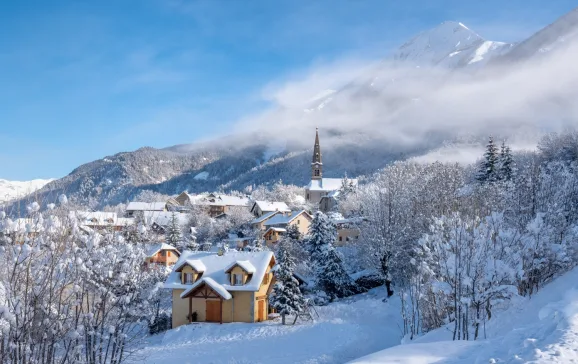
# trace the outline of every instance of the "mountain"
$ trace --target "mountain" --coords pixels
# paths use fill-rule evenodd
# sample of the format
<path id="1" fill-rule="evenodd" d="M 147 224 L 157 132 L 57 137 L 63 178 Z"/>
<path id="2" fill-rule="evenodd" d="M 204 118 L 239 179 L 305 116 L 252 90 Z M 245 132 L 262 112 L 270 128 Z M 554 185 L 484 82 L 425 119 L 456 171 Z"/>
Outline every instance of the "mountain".
<path id="1" fill-rule="evenodd" d="M 19 198 L 21 198 L 34 192 L 40 189 L 55 179 L 46 179 L 48 180 L 39 179 L 28 181 L 11 181 L 0 179 L 0 203 L 7 202 Z"/>
<path id="2" fill-rule="evenodd" d="M 310 172 L 310 156 L 315 126 L 320 127 L 324 162 L 324 176 L 331 177 L 368 175 L 396 160 L 422 156 L 461 139 L 482 141 L 492 129 L 495 136 L 513 137 L 522 134 L 524 127 L 542 122 L 550 128 L 553 120 L 574 120 L 578 113 L 572 101 L 578 87 L 571 73 L 561 79 L 543 72 L 547 70 L 560 73 L 566 71 L 557 63 L 548 67 L 539 65 L 524 72 L 518 66 L 518 61 L 544 57 L 574 42 L 578 20 L 578 10 L 574 10 L 526 40 L 516 44 L 503 43 L 487 40 L 459 22 L 447 22 L 415 36 L 377 65 L 341 88 L 322 91 L 302 108 L 280 107 L 240 128 L 243 132 L 205 142 L 160 149 L 142 148 L 133 152 L 120 153 L 80 166 L 64 178 L 49 183 L 36 194 L 45 202 L 54 202 L 58 194 L 67 194 L 71 200 L 94 208 L 126 202 L 143 190 L 151 190 L 166 194 L 220 190 L 245 191 L 256 185 L 274 183 L 279 180 L 296 185 L 306 185 Z M 557 116 L 562 104 L 567 114 Z M 501 135 L 499 128 L 511 125 Z M 29 198 L 17 202 L 25 205 Z M 493 67 L 506 64 L 512 67 Z"/>

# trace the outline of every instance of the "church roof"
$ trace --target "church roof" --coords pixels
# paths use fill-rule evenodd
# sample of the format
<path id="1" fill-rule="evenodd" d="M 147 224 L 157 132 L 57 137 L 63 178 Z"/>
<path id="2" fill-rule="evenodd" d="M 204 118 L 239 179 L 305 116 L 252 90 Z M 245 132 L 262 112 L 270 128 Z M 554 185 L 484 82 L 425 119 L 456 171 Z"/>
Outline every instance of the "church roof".
<path id="1" fill-rule="evenodd" d="M 312 164 L 322 164 L 322 156 L 320 147 L 318 129 L 316 129 L 316 134 L 314 147 L 312 159 Z"/>

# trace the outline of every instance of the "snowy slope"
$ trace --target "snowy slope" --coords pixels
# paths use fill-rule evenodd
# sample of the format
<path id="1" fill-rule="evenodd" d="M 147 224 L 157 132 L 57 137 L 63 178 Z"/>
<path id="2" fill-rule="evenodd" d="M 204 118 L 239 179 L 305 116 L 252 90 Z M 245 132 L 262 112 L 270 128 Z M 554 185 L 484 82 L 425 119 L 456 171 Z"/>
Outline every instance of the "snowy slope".
<path id="1" fill-rule="evenodd" d="M 266 322 L 253 324 L 237 323 L 219 325 L 210 323 L 182 326 L 165 334 L 152 337 L 149 345 L 137 354 L 137 361 L 153 364 L 176 363 L 249 363 L 253 364 L 264 363 L 286 364 L 301 363 L 317 364 L 326 363 L 342 363 L 384 347 L 395 345 L 400 342 L 399 319 L 399 302 L 396 298 L 384 303 L 384 289 L 380 288 L 345 301 L 317 308 L 320 317 L 313 323 L 299 323 L 294 326 L 283 326 L 278 323 Z"/>
<path id="2" fill-rule="evenodd" d="M 578 40 L 578 7 L 558 19 L 553 23 L 539 31 L 524 41 L 518 44 L 506 55 L 498 60 L 503 61 L 514 61 L 526 59 L 544 54 L 568 44 L 569 43 Z"/>
<path id="3" fill-rule="evenodd" d="M 54 179 L 39 179 L 28 181 L 11 181 L 0 179 L 0 202 L 4 202 L 12 200 L 27 195 L 36 191 L 40 189 L 53 180 Z"/>
<path id="4" fill-rule="evenodd" d="M 413 343 L 393 347 L 350 362 L 362 364 L 377 363 L 401 363 L 412 364 L 441 363 L 448 364 L 473 363 L 578 363 L 578 267 L 545 287 L 530 299 L 519 299 L 511 308 L 496 315 L 487 325 L 486 330 L 488 339 L 475 342 L 452 342 L 449 330 L 441 329 L 428 334 Z"/>
<path id="5" fill-rule="evenodd" d="M 419 34 L 403 45 L 392 55 L 393 61 L 412 64 L 418 66 L 438 66 L 446 68 L 457 68 L 475 64 L 481 64 L 498 54 L 502 54 L 511 48 L 511 44 L 486 40 L 460 22 L 448 21 L 434 28 Z"/>

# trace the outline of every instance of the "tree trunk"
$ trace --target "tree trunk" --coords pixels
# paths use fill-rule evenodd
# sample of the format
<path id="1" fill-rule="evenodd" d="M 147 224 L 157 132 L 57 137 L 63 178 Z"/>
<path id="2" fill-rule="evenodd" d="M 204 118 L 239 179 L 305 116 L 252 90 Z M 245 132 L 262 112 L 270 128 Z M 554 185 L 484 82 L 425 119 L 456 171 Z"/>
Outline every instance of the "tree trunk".
<path id="1" fill-rule="evenodd" d="M 282 325 L 286 325 L 286 314 L 283 313 L 281 316 L 282 318 Z"/>
<path id="2" fill-rule="evenodd" d="M 386 279 L 385 284 L 387 292 L 387 296 L 389 297 L 393 296 L 394 292 L 391 288 L 391 284 L 392 284 L 391 280 Z"/>

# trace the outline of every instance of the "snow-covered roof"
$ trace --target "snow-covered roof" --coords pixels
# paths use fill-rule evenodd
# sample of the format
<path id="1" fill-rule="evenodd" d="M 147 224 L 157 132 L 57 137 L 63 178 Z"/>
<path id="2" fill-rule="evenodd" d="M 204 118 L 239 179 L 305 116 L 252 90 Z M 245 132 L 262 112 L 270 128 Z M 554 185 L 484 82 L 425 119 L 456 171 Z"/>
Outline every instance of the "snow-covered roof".
<path id="1" fill-rule="evenodd" d="M 310 182 L 306 187 L 307 190 L 314 191 L 335 191 L 340 189 L 342 185 L 342 178 L 323 178 L 319 180 L 311 180 Z M 357 179 L 348 179 L 349 182 L 355 186 L 359 183 Z"/>
<path id="2" fill-rule="evenodd" d="M 205 269 L 202 277 L 197 283 L 208 278 L 212 280 L 211 284 L 215 285 L 210 287 L 214 289 L 221 287 L 227 291 L 258 291 L 260 287 L 268 266 L 274 257 L 271 251 L 251 252 L 227 251 L 223 255 L 219 255 L 215 252 L 198 252 L 184 251 L 166 281 L 164 287 L 170 289 L 184 289 L 189 290 L 192 286 L 189 284 L 182 284 L 180 279 L 178 269 L 187 261 L 199 261 L 204 265 Z M 243 285 L 236 286 L 230 284 L 229 276 L 226 272 L 227 268 L 236 263 L 245 261 L 254 267 L 251 278 Z"/>
<path id="3" fill-rule="evenodd" d="M 190 266 L 192 268 L 197 272 L 199 273 L 203 273 L 206 271 L 206 267 L 201 260 L 197 259 L 188 259 L 181 261 L 180 259 L 175 266 L 175 271 L 179 271 L 186 265 Z"/>
<path id="4" fill-rule="evenodd" d="M 225 270 L 227 273 L 231 271 L 235 266 L 238 266 L 248 273 L 253 274 L 256 272 L 256 269 L 251 262 L 247 260 L 242 260 L 244 261 L 236 261 L 230 264 Z"/>
<path id="5" fill-rule="evenodd" d="M 209 277 L 203 277 L 200 279 L 183 292 L 181 293 L 180 298 L 184 298 L 191 292 L 200 286 L 204 284 L 208 285 L 210 287 L 222 297 L 226 300 L 232 299 L 232 296 L 222 285 L 218 283 L 213 279 Z"/>
<path id="6" fill-rule="evenodd" d="M 176 251 L 178 254 L 178 250 L 176 248 L 169 244 L 163 243 L 159 243 L 157 244 L 152 244 L 147 247 L 147 257 L 152 257 L 162 250 L 169 250 Z"/>
<path id="7" fill-rule="evenodd" d="M 150 225 L 154 223 L 160 226 L 168 226 L 171 220 L 174 213 L 180 226 L 183 227 L 187 225 L 189 221 L 189 216 L 186 214 L 175 212 L 169 212 L 145 211 L 144 216 L 145 222 Z"/>
<path id="8" fill-rule="evenodd" d="M 117 225 L 118 219 L 118 215 L 114 212 L 109 212 L 97 211 L 93 212 L 85 211 L 72 211 L 71 215 L 79 220 L 83 224 L 89 225 L 108 226 L 113 226 Z"/>
<path id="9" fill-rule="evenodd" d="M 287 225 L 296 218 L 302 214 L 309 216 L 309 215 L 305 210 L 302 210 L 298 211 L 292 211 L 291 213 L 287 214 L 278 214 L 274 216 L 268 220 L 264 222 L 265 227 L 266 226 L 270 226 L 279 225 L 283 226 Z"/>
<path id="10" fill-rule="evenodd" d="M 264 234 L 265 235 L 266 235 L 271 231 L 282 233 L 285 233 L 287 230 L 283 228 L 275 227 L 269 227 Z"/>
<path id="11" fill-rule="evenodd" d="M 279 202 L 259 201 L 255 201 L 251 211 L 253 211 L 256 205 L 262 212 L 272 212 L 277 211 L 284 212 L 288 212 L 292 211 L 290 209 L 285 202 Z"/>
<path id="12" fill-rule="evenodd" d="M 249 198 L 245 197 L 232 196 L 224 195 L 217 195 L 215 198 L 211 197 L 207 198 L 207 204 L 211 205 L 226 206 L 240 206 L 244 207 L 248 206 L 249 202 L 250 202 Z"/>
<path id="13" fill-rule="evenodd" d="M 154 202 L 150 203 L 144 202 L 131 202 L 126 206 L 126 211 L 164 211 L 166 206 L 166 202 Z"/>
<path id="14" fill-rule="evenodd" d="M 257 224 L 262 222 L 270 218 L 279 213 L 278 211 L 271 211 L 273 212 L 268 212 L 259 217 L 258 217 L 251 221 L 251 224 Z"/>

